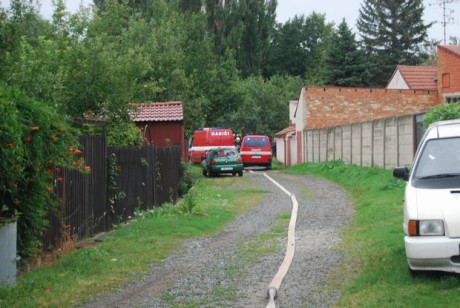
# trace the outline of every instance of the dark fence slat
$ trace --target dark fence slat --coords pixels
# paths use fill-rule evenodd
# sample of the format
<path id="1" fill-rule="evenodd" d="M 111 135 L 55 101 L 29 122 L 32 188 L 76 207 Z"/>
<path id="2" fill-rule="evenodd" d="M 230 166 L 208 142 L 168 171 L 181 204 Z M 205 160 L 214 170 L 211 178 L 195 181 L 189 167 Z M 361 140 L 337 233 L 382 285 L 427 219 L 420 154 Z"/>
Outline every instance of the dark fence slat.
<path id="1" fill-rule="evenodd" d="M 157 200 L 158 204 L 162 204 L 166 202 L 175 202 L 178 197 L 179 165 L 181 157 L 180 147 L 169 147 L 167 148 L 155 148 L 156 162 L 157 160 L 156 167 L 157 177 L 156 192 L 158 193 Z"/>
<path id="2" fill-rule="evenodd" d="M 166 202 L 176 202 L 178 197 L 179 170 L 182 150 L 180 146 L 161 148 L 155 148 L 150 146 L 136 147 L 106 147 L 106 139 L 102 136 L 82 136 L 80 140 L 86 165 L 91 166 L 91 174 L 84 174 L 75 170 L 61 170 L 63 182 L 56 185 L 58 194 L 62 200 L 61 206 L 54 211 L 49 212 L 50 226 L 43 240 L 44 248 L 56 247 L 69 235 L 76 235 L 80 238 L 90 237 L 97 233 L 110 230 L 113 225 L 126 221 L 138 210 L 146 210 L 157 207 Z M 117 193 L 123 192 L 126 197 L 114 199 L 108 192 L 107 173 L 107 156 L 113 153 L 116 157 L 119 168 L 119 175 L 116 179 Z M 114 205 L 109 201 L 115 200 Z"/>
<path id="3" fill-rule="evenodd" d="M 86 237 L 91 236 L 99 232 L 107 231 L 107 225 L 105 221 L 106 211 L 106 141 L 104 136 L 82 136 L 79 141 L 83 147 L 83 157 L 87 166 L 91 166 L 91 171 L 88 175 L 75 170 L 65 170 L 67 176 L 64 179 L 64 199 L 65 211 L 64 220 L 69 227 L 72 234 L 76 234 L 80 237 Z"/>

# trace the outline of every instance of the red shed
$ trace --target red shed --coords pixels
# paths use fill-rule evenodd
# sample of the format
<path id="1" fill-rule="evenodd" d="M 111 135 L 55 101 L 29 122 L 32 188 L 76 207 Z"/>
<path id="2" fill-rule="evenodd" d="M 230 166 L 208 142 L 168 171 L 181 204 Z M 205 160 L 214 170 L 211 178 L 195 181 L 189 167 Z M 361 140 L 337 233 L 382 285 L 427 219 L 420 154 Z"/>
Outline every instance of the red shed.
<path id="1" fill-rule="evenodd" d="M 137 127 L 142 131 L 144 139 L 144 144 L 148 144 L 157 147 L 175 146 L 179 145 L 182 146 L 183 158 L 185 161 L 186 153 L 186 148 L 184 132 L 184 122 L 182 102 L 174 101 L 172 102 L 160 102 L 132 104 L 134 108 L 130 113 L 131 119 L 135 122 Z"/>

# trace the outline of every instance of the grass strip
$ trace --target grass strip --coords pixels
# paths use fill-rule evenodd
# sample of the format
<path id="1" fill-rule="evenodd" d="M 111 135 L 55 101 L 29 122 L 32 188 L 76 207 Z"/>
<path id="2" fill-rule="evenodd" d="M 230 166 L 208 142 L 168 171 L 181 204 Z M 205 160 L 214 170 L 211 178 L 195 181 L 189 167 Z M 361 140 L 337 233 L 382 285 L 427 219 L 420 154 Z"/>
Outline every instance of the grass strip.
<path id="1" fill-rule="evenodd" d="M 457 275 L 444 273 L 427 273 L 413 278 L 408 271 L 404 248 L 404 235 L 402 227 L 403 215 L 404 182 L 393 177 L 391 170 L 385 170 L 378 168 L 359 167 L 338 161 L 321 163 L 309 163 L 293 166 L 285 171 L 289 173 L 308 175 L 327 179 L 340 185 L 349 192 L 355 211 L 355 218 L 352 224 L 346 228 L 345 235 L 344 248 L 347 256 L 345 262 L 337 267 L 328 278 L 326 289 L 342 291 L 342 295 L 336 306 L 341 307 L 411 307 L 415 306 L 424 307 L 434 306 L 439 307 L 450 307 L 457 306 L 460 299 L 460 283 Z"/>

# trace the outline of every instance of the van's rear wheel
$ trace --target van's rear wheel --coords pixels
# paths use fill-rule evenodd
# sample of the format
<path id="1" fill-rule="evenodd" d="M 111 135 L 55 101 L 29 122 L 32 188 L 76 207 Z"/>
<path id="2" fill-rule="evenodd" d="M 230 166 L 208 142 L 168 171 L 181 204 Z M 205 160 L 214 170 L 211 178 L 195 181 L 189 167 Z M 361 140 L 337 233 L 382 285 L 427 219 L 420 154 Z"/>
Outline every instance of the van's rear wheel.
<path id="1" fill-rule="evenodd" d="M 238 174 L 241 178 L 243 175 L 243 171 L 238 171 Z"/>

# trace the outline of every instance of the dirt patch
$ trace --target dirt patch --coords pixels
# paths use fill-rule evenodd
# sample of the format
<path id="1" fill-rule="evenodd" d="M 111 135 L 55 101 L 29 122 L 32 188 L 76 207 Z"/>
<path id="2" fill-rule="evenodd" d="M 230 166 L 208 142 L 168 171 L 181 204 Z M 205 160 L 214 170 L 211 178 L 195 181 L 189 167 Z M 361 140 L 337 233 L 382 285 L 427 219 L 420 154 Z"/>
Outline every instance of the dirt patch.
<path id="1" fill-rule="evenodd" d="M 78 249 L 78 241 L 76 236 L 68 236 L 65 240 L 62 245 L 48 251 L 42 251 L 35 256 L 27 260 L 25 265 L 21 267 L 20 272 L 17 274 L 21 275 L 33 269 L 41 267 L 49 267 L 54 266 L 61 257 L 65 256 Z"/>

